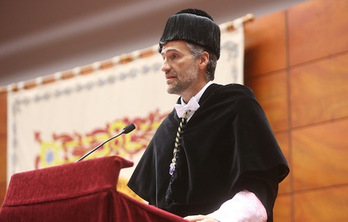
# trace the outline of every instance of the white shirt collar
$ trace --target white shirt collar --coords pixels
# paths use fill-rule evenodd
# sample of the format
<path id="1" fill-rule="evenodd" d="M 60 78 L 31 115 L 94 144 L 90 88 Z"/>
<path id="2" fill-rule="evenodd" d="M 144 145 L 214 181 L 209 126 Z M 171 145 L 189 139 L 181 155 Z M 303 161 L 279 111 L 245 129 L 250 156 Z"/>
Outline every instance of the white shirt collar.
<path id="1" fill-rule="evenodd" d="M 200 107 L 199 104 L 198 104 L 201 97 L 205 91 L 205 90 L 214 82 L 210 81 L 193 97 L 192 97 L 188 103 L 190 103 L 191 104 L 186 104 L 181 97 L 181 104 L 175 104 L 175 108 L 178 116 L 181 118 L 183 115 L 187 110 L 192 110 L 188 113 L 187 117 L 187 121 L 191 118 L 195 111 Z M 193 109 L 189 108 L 193 106 Z M 191 101 L 191 100 L 195 100 L 196 101 Z"/>
<path id="2" fill-rule="evenodd" d="M 198 104 L 201 97 L 205 91 L 205 90 L 214 82 L 210 81 L 193 97 L 196 101 Z M 181 96 L 181 104 L 183 105 L 187 105 L 182 98 Z"/>

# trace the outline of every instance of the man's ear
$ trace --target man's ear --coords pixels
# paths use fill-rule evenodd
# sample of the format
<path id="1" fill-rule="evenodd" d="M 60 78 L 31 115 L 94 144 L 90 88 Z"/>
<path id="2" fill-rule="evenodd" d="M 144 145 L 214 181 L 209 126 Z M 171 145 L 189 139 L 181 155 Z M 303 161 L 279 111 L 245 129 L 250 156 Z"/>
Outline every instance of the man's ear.
<path id="1" fill-rule="evenodd" d="M 207 66 L 209 61 L 209 53 L 205 51 L 204 51 L 199 58 L 199 65 L 200 69 L 206 69 Z"/>

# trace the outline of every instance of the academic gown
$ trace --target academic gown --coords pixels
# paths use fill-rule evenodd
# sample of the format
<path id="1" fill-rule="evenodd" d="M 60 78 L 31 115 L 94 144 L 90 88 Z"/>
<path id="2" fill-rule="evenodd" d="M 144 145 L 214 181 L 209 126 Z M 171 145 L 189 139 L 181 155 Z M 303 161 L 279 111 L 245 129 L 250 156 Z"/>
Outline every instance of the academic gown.
<path id="1" fill-rule="evenodd" d="M 264 112 L 250 89 L 242 85 L 236 84 L 223 85 L 213 84 L 206 89 L 199 102 L 200 106 L 187 123 L 182 134 L 176 169 L 173 176 L 169 175 L 169 165 L 173 157 L 174 142 L 180 121 L 174 109 L 162 122 L 148 146 L 129 181 L 128 186 L 136 193 L 151 204 L 180 216 L 199 214 L 208 214 L 218 209 L 222 203 L 231 198 L 239 191 L 248 190 L 254 193 L 258 197 L 265 207 L 268 215 L 268 222 L 273 220 L 272 210 L 278 191 L 278 185 L 289 173 L 288 165 L 276 140 Z"/>

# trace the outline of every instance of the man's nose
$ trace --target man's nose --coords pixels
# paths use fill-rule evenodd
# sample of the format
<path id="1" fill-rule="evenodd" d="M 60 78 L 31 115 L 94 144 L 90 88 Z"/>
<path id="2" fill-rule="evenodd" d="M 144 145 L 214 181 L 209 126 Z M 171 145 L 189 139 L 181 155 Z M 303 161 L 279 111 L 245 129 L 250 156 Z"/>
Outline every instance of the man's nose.
<path id="1" fill-rule="evenodd" d="M 162 63 L 161 71 L 165 72 L 164 73 L 168 72 L 171 68 L 171 67 L 166 60 L 163 60 L 163 65 Z"/>

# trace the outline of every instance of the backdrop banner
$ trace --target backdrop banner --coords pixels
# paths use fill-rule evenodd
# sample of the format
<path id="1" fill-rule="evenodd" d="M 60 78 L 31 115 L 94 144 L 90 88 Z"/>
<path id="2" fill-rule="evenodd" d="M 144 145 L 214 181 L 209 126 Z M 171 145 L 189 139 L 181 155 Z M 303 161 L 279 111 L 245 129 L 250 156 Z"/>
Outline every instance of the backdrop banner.
<path id="1" fill-rule="evenodd" d="M 106 68 L 101 67 L 94 69 L 93 73 L 84 75 L 80 74 L 68 79 L 61 79 L 49 84 L 39 84 L 31 89 L 12 90 L 8 94 L 8 142 L 7 181 L 15 173 L 73 162 L 104 141 L 120 132 L 127 125 L 134 122 L 136 129 L 132 132 L 122 136 L 107 143 L 87 158 L 93 158 L 111 155 L 117 155 L 132 161 L 136 164 L 154 133 L 163 119 L 173 108 L 178 96 L 167 94 L 164 73 L 160 70 L 162 63 L 162 57 L 157 53 L 152 53 L 152 55 L 140 58 L 138 57 L 124 64 L 118 63 Z M 231 83 L 243 83 L 244 30 L 242 22 L 236 20 L 233 31 L 222 30 L 221 58 L 218 62 L 215 82 L 224 84 Z M 121 170 L 121 178 L 127 180 L 132 172 L 133 168 Z"/>

